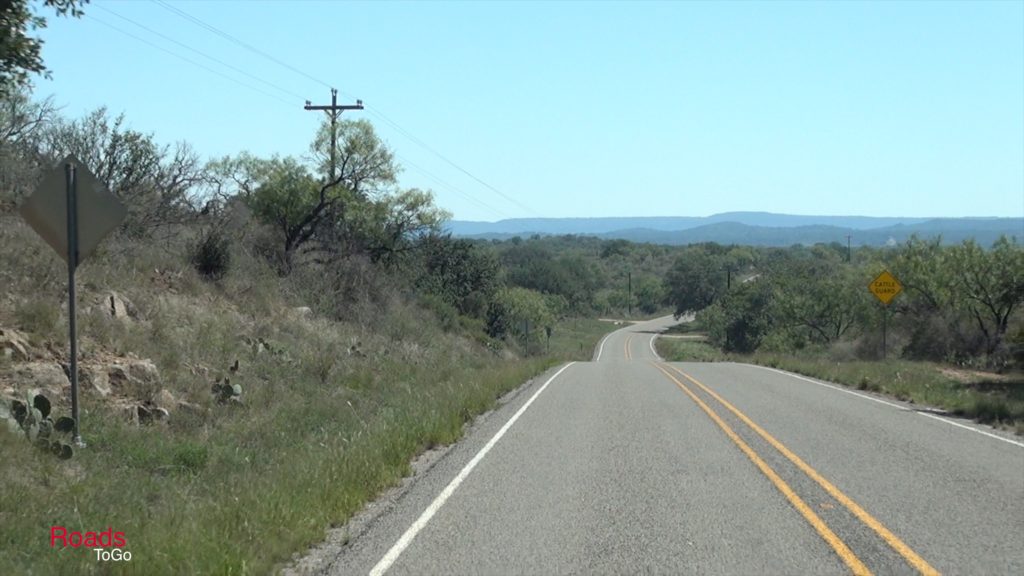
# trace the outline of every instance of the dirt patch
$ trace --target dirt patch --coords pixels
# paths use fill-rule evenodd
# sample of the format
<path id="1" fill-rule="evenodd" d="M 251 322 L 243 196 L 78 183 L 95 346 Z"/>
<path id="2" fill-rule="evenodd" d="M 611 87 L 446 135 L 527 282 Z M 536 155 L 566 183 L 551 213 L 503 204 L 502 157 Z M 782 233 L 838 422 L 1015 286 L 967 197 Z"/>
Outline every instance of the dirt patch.
<path id="1" fill-rule="evenodd" d="M 1002 374 L 988 372 L 958 369 L 948 368 L 941 368 L 940 371 L 943 375 L 957 382 L 964 384 L 969 384 L 981 382 L 988 382 L 1009 383 L 1015 379 L 1012 375 Z"/>

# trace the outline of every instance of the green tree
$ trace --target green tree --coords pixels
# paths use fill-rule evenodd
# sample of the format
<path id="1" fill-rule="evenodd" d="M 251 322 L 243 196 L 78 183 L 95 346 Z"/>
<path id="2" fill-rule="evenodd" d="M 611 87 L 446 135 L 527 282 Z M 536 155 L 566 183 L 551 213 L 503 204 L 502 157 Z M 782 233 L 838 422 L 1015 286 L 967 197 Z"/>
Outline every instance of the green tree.
<path id="1" fill-rule="evenodd" d="M 689 247 L 677 260 L 667 275 L 665 283 L 669 301 L 675 308 L 675 316 L 678 318 L 688 313 L 698 311 L 710 305 L 725 292 L 727 280 L 726 276 L 727 272 L 722 260 L 714 255 L 706 246 Z"/>
<path id="2" fill-rule="evenodd" d="M 415 284 L 422 290 L 439 297 L 462 313 L 482 318 L 487 306 L 498 287 L 498 263 L 493 256 L 467 240 L 452 239 L 449 235 L 428 235 L 419 241 L 421 269 Z"/>
<path id="3" fill-rule="evenodd" d="M 959 295 L 963 306 L 975 322 L 985 341 L 985 352 L 990 355 L 996 352 L 1004 340 L 1012 312 L 1024 303 L 1024 249 L 1013 240 L 1002 236 L 993 246 L 991 250 L 985 251 L 974 240 L 968 240 L 950 249 L 948 272 L 952 276 L 953 288 Z"/>
<path id="4" fill-rule="evenodd" d="M 347 221 L 335 223 L 348 233 L 349 246 L 359 246 L 360 251 L 367 253 L 372 261 L 392 265 L 397 264 L 399 260 L 417 247 L 419 239 L 440 233 L 443 223 L 450 218 L 450 213 L 436 206 L 432 192 L 413 188 L 392 194 L 386 194 L 376 199 L 356 204 L 359 209 L 351 211 Z"/>
<path id="5" fill-rule="evenodd" d="M 637 307 L 645 314 L 650 314 L 655 312 L 663 305 L 665 296 L 663 283 L 651 276 L 643 276 L 636 279 L 634 283 L 634 293 Z"/>
<path id="6" fill-rule="evenodd" d="M 211 163 L 208 167 L 218 194 L 224 196 L 239 195 L 259 219 L 277 229 L 282 236 L 285 273 L 291 270 L 295 251 L 310 240 L 325 221 L 332 217 L 332 211 L 348 195 L 344 188 L 318 183 L 307 167 L 292 157 L 260 159 L 245 152 L 234 158 L 227 157 Z"/>
<path id="7" fill-rule="evenodd" d="M 497 338 L 513 337 L 525 343 L 535 342 L 539 344 L 541 335 L 545 328 L 553 325 L 554 317 L 544 296 L 538 292 L 518 287 L 499 289 L 489 307 L 487 323 L 488 335 Z"/>
<path id="8" fill-rule="evenodd" d="M 357 120 L 339 120 L 333 128 L 336 136 L 335 163 L 335 180 L 327 183 L 331 186 L 340 185 L 359 197 L 383 191 L 396 182 L 400 169 L 390 148 L 378 137 L 372 124 L 364 119 Z M 326 183 L 329 179 L 331 160 L 331 136 L 332 126 L 330 121 L 323 121 L 310 147 L 316 170 L 323 175 Z"/>
<path id="9" fill-rule="evenodd" d="M 12 207 L 19 200 L 30 193 L 38 182 L 42 170 L 47 167 L 47 160 L 40 151 L 41 141 L 47 127 L 57 119 L 57 110 L 51 97 L 41 101 L 33 101 L 28 90 L 23 88 L 10 91 L 5 95 L 0 95 L 0 211 L 6 205 Z"/>
<path id="10" fill-rule="evenodd" d="M 754 352 L 774 327 L 773 319 L 769 312 L 772 308 L 773 290 L 767 282 L 755 281 L 740 285 L 697 313 L 697 321 L 707 330 L 709 341 L 724 350 L 746 353 Z"/>
<path id="11" fill-rule="evenodd" d="M 620 239 L 612 239 L 604 242 L 601 247 L 600 257 L 603 259 L 611 258 L 617 256 L 623 257 L 627 256 L 631 253 L 633 245 L 628 240 Z"/>
<path id="12" fill-rule="evenodd" d="M 47 125 L 40 137 L 42 153 L 51 163 L 71 154 L 84 163 L 100 182 L 125 202 L 130 216 L 121 229 L 138 236 L 149 235 L 168 225 L 188 221 L 195 216 L 195 203 L 206 174 L 197 154 L 186 142 L 178 142 L 173 147 L 157 145 L 153 135 L 126 128 L 124 114 L 112 118 L 104 106 L 81 118 L 73 120 L 55 119 Z"/>
<path id="13" fill-rule="evenodd" d="M 836 256 L 828 254 L 827 258 L 795 261 L 784 267 L 772 271 L 769 281 L 774 291 L 771 314 L 776 328 L 794 333 L 795 341 L 800 344 L 806 341 L 828 344 L 836 342 L 857 325 L 865 316 L 868 296 L 862 276 L 840 262 Z M 761 282 L 766 280 L 758 279 L 753 282 Z"/>
<path id="14" fill-rule="evenodd" d="M 50 77 L 49 71 L 43 63 L 41 52 L 43 40 L 30 34 L 46 26 L 46 19 L 30 10 L 28 0 L 5 0 L 0 3 L 0 97 L 29 84 L 29 74 L 35 73 Z M 80 8 L 90 0 L 44 0 L 43 5 L 54 9 L 58 16 L 70 15 L 79 18 L 83 13 Z"/>
<path id="15" fill-rule="evenodd" d="M 908 340 L 902 354 L 910 358 L 936 360 L 943 360 L 974 355 L 979 350 L 977 331 L 973 323 L 967 320 L 962 308 L 957 306 L 956 299 L 959 292 L 952 289 L 953 279 L 948 270 L 950 250 L 942 246 L 940 237 L 926 240 L 913 235 L 895 253 L 888 262 L 889 269 L 903 286 L 903 292 L 890 306 L 896 314 L 895 327 L 907 334 Z"/>
<path id="16" fill-rule="evenodd" d="M 947 309 L 951 304 L 950 282 L 949 275 L 944 273 L 946 252 L 941 245 L 941 238 L 924 240 L 914 235 L 902 245 L 891 262 L 890 271 L 898 278 L 906 293 L 903 298 L 904 302 L 908 297 L 914 301 L 915 312 L 940 311 Z"/>

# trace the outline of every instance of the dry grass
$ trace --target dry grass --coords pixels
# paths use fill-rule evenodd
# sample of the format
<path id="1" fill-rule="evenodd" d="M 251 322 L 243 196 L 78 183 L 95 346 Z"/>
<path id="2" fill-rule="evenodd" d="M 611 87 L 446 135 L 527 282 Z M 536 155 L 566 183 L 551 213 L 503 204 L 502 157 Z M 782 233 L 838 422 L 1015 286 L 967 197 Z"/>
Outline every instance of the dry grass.
<path id="1" fill-rule="evenodd" d="M 240 253 L 227 277 L 214 285 L 198 279 L 182 255 L 157 246 L 125 245 L 98 255 L 80 270 L 80 334 L 83 359 L 97 361 L 128 355 L 152 359 L 161 373 L 159 385 L 192 407 L 173 410 L 168 421 L 144 426 L 133 425 L 106 400 L 83 393 L 82 433 L 89 445 L 67 463 L 35 450 L 17 436 L 0 431 L 0 574 L 182 573 L 265 573 L 323 537 L 326 527 L 344 522 L 371 498 L 406 475 L 410 460 L 423 449 L 457 440 L 467 420 L 491 407 L 497 398 L 563 358 L 587 357 L 599 337 L 612 326 L 594 321 L 568 322 L 554 330 L 550 354 L 521 360 L 507 353 L 496 354 L 477 341 L 443 331 L 429 313 L 396 299 L 386 306 L 352 302 L 352 321 L 330 321 L 319 315 L 307 319 L 293 312 L 303 291 L 287 284 L 258 259 Z M 0 325 L 29 332 L 38 346 L 65 347 L 62 263 L 20 222 L 0 216 Z M 52 550 L 46 535 L 54 524 L 77 530 L 102 530 L 109 526 L 126 533 L 132 562 L 99 564 L 90 550 Z M 134 303 L 136 318 L 126 322 L 83 308 L 110 289 Z M 217 404 L 210 393 L 210 384 L 237 359 L 241 368 L 231 379 L 244 388 L 241 404 Z"/>

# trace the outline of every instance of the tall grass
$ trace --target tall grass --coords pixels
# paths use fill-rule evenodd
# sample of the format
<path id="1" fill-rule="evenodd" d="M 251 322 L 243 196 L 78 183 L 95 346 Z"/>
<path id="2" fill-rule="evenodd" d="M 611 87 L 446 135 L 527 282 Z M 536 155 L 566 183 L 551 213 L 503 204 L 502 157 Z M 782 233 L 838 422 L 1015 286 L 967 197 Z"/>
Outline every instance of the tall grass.
<path id="1" fill-rule="evenodd" d="M 555 362 L 552 356 L 506 361 L 476 350 L 451 356 L 449 344 L 436 335 L 437 346 L 426 347 L 417 365 L 394 358 L 340 360 L 331 367 L 266 355 L 244 359 L 244 404 L 236 406 L 208 404 L 204 413 L 174 412 L 168 424 L 134 427 L 90 397 L 84 400 L 83 434 L 90 445 L 64 464 L 8 433 L 0 434 L 3 460 L 0 473 L 0 573 L 73 574 L 110 572 L 152 574 L 211 573 L 264 573 L 324 536 L 326 527 L 342 523 L 370 499 L 409 472 L 408 463 L 420 450 L 458 440 L 466 420 L 490 408 L 497 398 Z M 50 549 L 47 535 L 54 524 L 81 531 L 115 528 L 125 533 L 133 557 L 130 563 L 98 563 L 90 551 Z"/>
<path id="2" fill-rule="evenodd" d="M 66 463 L 38 451 L 16 435 L 0 430 L 0 574 L 231 574 L 266 573 L 323 538 L 328 527 L 343 523 L 376 495 L 409 473 L 409 462 L 424 449 L 457 441 L 467 420 L 491 408 L 498 398 L 559 361 L 587 357 L 601 335 L 615 326 L 593 320 L 568 321 L 554 328 L 549 352 L 526 358 L 495 352 L 468 338 L 444 331 L 427 312 L 410 305 L 395 306 L 377 319 L 383 328 L 297 317 L 261 290 L 274 292 L 274 274 L 231 274 L 215 286 L 196 282 L 186 269 L 173 289 L 148 286 L 151 275 L 126 269 L 108 286 L 128 295 L 140 310 L 138 320 L 125 322 L 82 312 L 83 359 L 114 353 L 153 359 L 161 371 L 161 382 L 147 393 L 163 388 L 190 404 L 173 410 L 168 421 L 145 426 L 133 425 L 105 400 L 82 394 L 82 433 L 88 445 Z M 124 531 L 131 562 L 98 562 L 91 550 L 50 548 L 48 535 L 53 525 L 79 531 Z M 210 385 L 237 359 L 241 367 L 231 380 L 243 387 L 242 404 L 220 405 L 210 395 Z M 52 307 L 43 312 L 25 312 L 20 325 L 29 330 L 50 326 Z M 29 294 L 18 307 L 0 308 L 0 326 L 41 297 Z M 259 352 L 250 343 L 259 338 L 271 349 Z"/>
<path id="3" fill-rule="evenodd" d="M 225 277 L 206 283 L 189 265 L 183 252 L 167 245 L 108 242 L 79 271 L 79 335 L 82 363 L 103 363 L 124 355 L 153 360 L 160 372 L 160 382 L 134 389 L 140 401 L 164 389 L 187 404 L 172 408 L 169 420 L 141 426 L 131 424 L 121 409 L 87 391 L 82 393 L 82 434 L 88 445 L 68 461 L 59 461 L 0 426 L 0 574 L 265 574 L 324 537 L 327 528 L 343 523 L 371 499 L 409 473 L 409 463 L 421 451 L 458 440 L 467 421 L 494 406 L 496 399 L 558 362 L 588 358 L 598 339 L 615 326 L 593 320 L 571 320 L 556 326 L 545 348 L 521 359 L 514 347 L 467 336 L 480 322 L 459 318 L 445 326 L 430 312 L 377 288 L 374 300 L 337 302 L 337 295 L 308 284 L 313 278 L 282 278 L 261 258 L 242 251 L 233 254 Z M 0 326 L 26 331 L 38 350 L 66 348 L 65 268 L 18 218 L 0 215 Z M 51 548 L 48 536 L 53 525 L 81 531 L 124 531 L 131 562 L 98 562 L 90 549 Z M 110 289 L 130 300 L 139 313 L 133 320 L 113 319 L 93 304 Z M 242 403 L 217 404 L 210 392 L 211 383 L 225 375 L 243 387 Z M 373 288 L 387 284 L 366 266 L 357 270 Z M 0 354 L 0 386 L 17 363 Z M 293 306 L 312 306 L 313 317 L 294 314 Z M 227 370 L 237 359 L 238 373 Z"/>

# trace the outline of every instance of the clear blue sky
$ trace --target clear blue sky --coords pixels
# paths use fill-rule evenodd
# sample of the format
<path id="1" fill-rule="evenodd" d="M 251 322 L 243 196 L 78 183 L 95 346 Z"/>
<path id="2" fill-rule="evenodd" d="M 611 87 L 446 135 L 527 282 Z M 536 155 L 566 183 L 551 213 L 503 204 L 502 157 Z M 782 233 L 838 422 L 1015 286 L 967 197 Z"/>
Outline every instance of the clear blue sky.
<path id="1" fill-rule="evenodd" d="M 702 215 L 738 210 L 877 216 L 1024 216 L 1024 2 L 651 3 L 235 1 L 170 2 L 177 8 L 309 75 L 302 75 L 243 48 L 150 1 L 92 1 L 81 20 L 49 18 L 43 54 L 54 80 L 37 80 L 37 95 L 53 94 L 73 117 L 102 105 L 125 114 L 132 128 L 154 133 L 159 141 L 188 140 L 205 158 L 238 153 L 304 155 L 322 114 L 303 110 L 304 99 L 329 102 L 329 84 L 338 88 L 345 103 L 361 97 L 368 110 L 344 113 L 371 119 L 405 166 L 400 185 L 434 189 L 439 203 L 459 219 L 490 220 L 511 217 Z M 245 87 L 103 25 L 107 23 L 256 88 Z M 511 202 L 420 145 L 382 119 L 381 114 L 461 168 L 519 203 Z M 131 20 L 259 78 L 255 81 L 121 18 Z"/>

